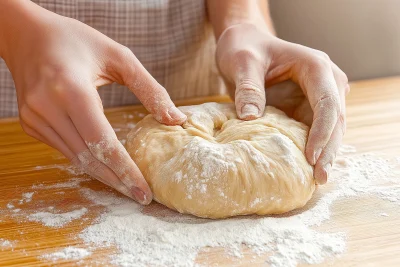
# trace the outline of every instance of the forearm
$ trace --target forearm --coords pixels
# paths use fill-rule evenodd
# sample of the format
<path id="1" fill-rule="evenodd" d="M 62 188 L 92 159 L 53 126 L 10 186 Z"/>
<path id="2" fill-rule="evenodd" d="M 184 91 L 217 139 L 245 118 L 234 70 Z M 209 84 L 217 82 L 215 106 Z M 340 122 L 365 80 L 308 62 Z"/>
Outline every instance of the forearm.
<path id="1" fill-rule="evenodd" d="M 9 54 L 10 50 L 18 50 L 18 37 L 24 29 L 30 30 L 34 26 L 34 22 L 44 15 L 43 9 L 38 6 L 32 2 L 28 0 L 0 0 L 0 57 L 5 58 Z"/>
<path id="2" fill-rule="evenodd" d="M 233 25 L 244 23 L 250 23 L 256 25 L 262 29 L 275 35 L 275 33 L 269 11 L 268 0 L 208 0 L 207 2 L 208 14 L 213 27 L 216 38 L 218 40 L 223 31 Z"/>

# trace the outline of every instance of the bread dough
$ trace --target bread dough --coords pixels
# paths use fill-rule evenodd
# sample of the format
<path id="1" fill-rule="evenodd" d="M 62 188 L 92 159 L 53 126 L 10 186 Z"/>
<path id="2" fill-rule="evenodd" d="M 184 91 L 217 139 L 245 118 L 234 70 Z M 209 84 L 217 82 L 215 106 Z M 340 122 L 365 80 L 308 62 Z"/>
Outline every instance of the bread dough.
<path id="1" fill-rule="evenodd" d="M 266 107 L 264 115 L 258 119 L 250 121 L 238 120 L 233 104 L 206 103 L 201 105 L 178 107 L 189 117 L 182 126 L 168 126 L 160 124 L 150 114 L 141 120 L 128 135 L 127 150 L 140 169 L 152 190 L 156 201 L 180 212 L 208 218 L 223 218 L 236 215 L 257 214 L 262 215 L 283 213 L 304 206 L 311 197 L 315 187 L 312 167 L 308 164 L 304 154 L 308 131 L 307 126 L 288 117 L 281 111 L 273 107 Z"/>

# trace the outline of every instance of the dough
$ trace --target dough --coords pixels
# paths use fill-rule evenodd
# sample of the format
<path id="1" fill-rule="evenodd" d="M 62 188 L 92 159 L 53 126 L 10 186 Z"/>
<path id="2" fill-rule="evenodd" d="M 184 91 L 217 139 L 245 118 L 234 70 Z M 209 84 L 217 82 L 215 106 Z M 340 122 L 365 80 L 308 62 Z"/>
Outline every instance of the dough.
<path id="1" fill-rule="evenodd" d="M 156 201 L 180 212 L 208 218 L 223 218 L 236 215 L 257 214 L 262 215 L 283 213 L 304 206 L 311 197 L 315 187 L 312 167 L 307 163 L 304 153 L 308 130 L 308 126 L 287 117 L 281 110 L 267 106 L 263 117 L 252 121 L 243 121 L 238 119 L 233 104 L 206 103 L 201 105 L 179 107 L 188 117 L 187 122 L 181 126 L 168 126 L 160 124 L 150 114 L 141 120 L 128 135 L 127 150 L 140 169 L 152 190 Z"/>

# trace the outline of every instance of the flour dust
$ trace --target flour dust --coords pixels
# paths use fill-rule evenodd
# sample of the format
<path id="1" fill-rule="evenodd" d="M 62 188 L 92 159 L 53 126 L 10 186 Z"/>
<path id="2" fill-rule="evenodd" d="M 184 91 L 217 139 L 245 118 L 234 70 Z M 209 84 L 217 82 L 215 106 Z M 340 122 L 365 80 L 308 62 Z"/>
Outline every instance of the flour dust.
<path id="1" fill-rule="evenodd" d="M 91 191 L 90 189 L 82 189 L 82 194 L 95 204 L 106 206 L 107 210 L 101 217 L 98 223 L 90 226 L 82 232 L 80 236 L 85 242 L 94 246 L 115 246 L 119 249 L 119 253 L 111 256 L 111 263 L 121 266 L 143 266 L 154 265 L 195 266 L 196 255 L 205 247 L 224 247 L 230 255 L 241 257 L 243 244 L 259 255 L 269 252 L 273 255 L 266 261 L 272 266 L 295 266 L 301 263 L 316 264 L 343 253 L 346 248 L 346 234 L 341 232 L 329 233 L 314 230 L 315 227 L 330 219 L 331 213 L 330 207 L 334 201 L 347 197 L 356 197 L 365 194 L 373 194 L 385 200 L 398 202 L 400 194 L 398 182 L 396 186 L 396 174 L 393 169 L 397 163 L 371 154 L 356 155 L 353 147 L 343 146 L 335 166 L 330 183 L 334 185 L 332 190 L 321 196 L 313 207 L 300 213 L 282 217 L 260 217 L 254 216 L 240 217 L 223 220 L 214 220 L 200 219 L 184 215 L 180 215 L 166 209 L 156 214 L 124 198 L 119 198 L 108 193 Z"/>
<path id="2" fill-rule="evenodd" d="M 196 261 L 199 252 L 217 247 L 225 249 L 228 258 L 243 257 L 243 247 L 247 247 L 256 254 L 267 258 L 266 263 L 274 267 L 292 267 L 302 263 L 317 264 L 341 255 L 346 251 L 346 232 L 326 232 L 317 228 L 331 219 L 331 207 L 334 202 L 346 198 L 357 198 L 368 194 L 400 205 L 400 197 L 399 172 L 395 170 L 400 164 L 400 159 L 387 159 L 381 156 L 368 153 L 358 155 L 353 147 L 343 146 L 335 164 L 331 177 L 324 194 L 319 194 L 314 203 L 301 211 L 297 211 L 281 216 L 246 216 L 220 220 L 203 219 L 177 213 L 159 205 L 141 206 L 127 198 L 116 195 L 108 191 L 95 191 L 80 185 L 81 180 L 71 180 L 54 185 L 36 185 L 31 189 L 55 189 L 62 190 L 69 187 L 79 188 L 81 196 L 93 204 L 88 206 L 103 206 L 105 210 L 95 222 L 82 231 L 77 239 L 84 242 L 87 249 L 70 247 L 51 254 L 42 255 L 42 260 L 75 259 L 79 261 L 98 248 L 107 247 L 116 247 L 118 252 L 110 255 L 109 262 L 104 262 L 105 266 L 110 263 L 120 266 L 200 266 Z M 80 219 L 90 207 L 82 206 L 71 212 L 58 212 L 54 208 L 26 215 L 27 219 L 37 222 L 49 227 L 68 227 L 68 222 Z M 29 200 L 34 202 L 36 193 L 29 192 L 21 196 L 24 203 Z M 383 219 L 390 215 L 378 210 L 375 214 Z M 6 207 L 11 211 L 20 203 L 14 202 Z M 0 242 L 15 242 L 0 239 Z"/>
<path id="3" fill-rule="evenodd" d="M 57 252 L 42 255 L 41 258 L 45 259 L 49 259 L 55 261 L 60 260 L 58 259 L 75 260 L 79 260 L 84 258 L 92 254 L 91 252 L 86 249 L 82 248 L 73 247 L 69 246 L 62 250 Z"/>

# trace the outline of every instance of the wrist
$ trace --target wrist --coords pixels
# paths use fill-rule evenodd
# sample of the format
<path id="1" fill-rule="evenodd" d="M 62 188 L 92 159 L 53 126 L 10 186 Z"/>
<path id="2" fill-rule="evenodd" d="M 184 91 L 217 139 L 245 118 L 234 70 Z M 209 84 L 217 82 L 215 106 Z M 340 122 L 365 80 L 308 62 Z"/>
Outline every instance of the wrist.
<path id="1" fill-rule="evenodd" d="M 264 25 L 256 23 L 250 22 L 239 22 L 241 23 L 233 24 L 225 29 L 220 35 L 218 41 L 224 34 L 229 34 L 233 36 L 244 36 L 246 33 L 251 32 L 255 32 L 263 34 L 266 36 L 270 36 L 271 38 L 275 37 L 275 36 L 274 32 L 271 32 L 269 28 Z"/>
<path id="2" fill-rule="evenodd" d="M 259 29 L 274 35 L 275 33 L 269 11 L 268 1 L 264 0 L 252 0 L 250 1 L 246 0 L 209 0 L 207 4 L 209 16 L 217 41 L 225 30 L 236 25 L 247 24 L 256 26 Z"/>

